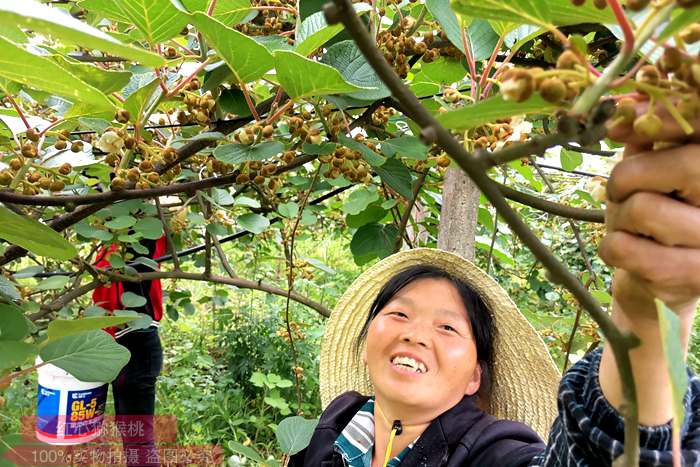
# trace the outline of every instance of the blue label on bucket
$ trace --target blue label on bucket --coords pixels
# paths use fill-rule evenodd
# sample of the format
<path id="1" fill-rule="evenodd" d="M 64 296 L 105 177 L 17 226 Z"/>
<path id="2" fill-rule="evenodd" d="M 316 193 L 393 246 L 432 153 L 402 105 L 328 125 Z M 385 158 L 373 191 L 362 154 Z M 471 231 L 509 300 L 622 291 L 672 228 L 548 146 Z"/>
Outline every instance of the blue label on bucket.
<path id="1" fill-rule="evenodd" d="M 37 404 L 37 414 L 36 427 L 39 431 L 55 436 L 57 432 L 58 418 L 60 398 L 60 391 L 46 388 L 39 385 Z"/>
<path id="2" fill-rule="evenodd" d="M 86 435 L 93 432 L 101 427 L 105 407 L 107 391 L 107 384 L 90 390 L 74 391 L 69 391 L 67 403 L 65 437 L 73 437 Z"/>

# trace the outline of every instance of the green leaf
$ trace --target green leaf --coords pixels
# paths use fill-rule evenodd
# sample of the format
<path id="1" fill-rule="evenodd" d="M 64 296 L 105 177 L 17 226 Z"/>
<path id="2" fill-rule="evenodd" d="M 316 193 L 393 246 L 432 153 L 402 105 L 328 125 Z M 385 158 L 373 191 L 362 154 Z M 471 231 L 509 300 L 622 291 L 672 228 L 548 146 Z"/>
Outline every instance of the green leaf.
<path id="1" fill-rule="evenodd" d="M 362 88 L 349 83 L 345 81 L 339 71 L 332 67 L 306 58 L 295 52 L 279 50 L 275 52 L 274 59 L 278 79 L 283 88 L 292 99 L 327 94 L 338 94 L 349 93 L 362 90 Z"/>
<path id="2" fill-rule="evenodd" d="M 30 321 L 26 318 L 22 309 L 12 304 L 0 304 L 0 341 L 14 340 L 18 341 L 24 339 L 28 334 L 30 330 Z"/>
<path id="3" fill-rule="evenodd" d="M 461 32 L 462 30 L 456 15 L 450 6 L 450 0 L 426 0 L 425 5 L 428 10 L 433 17 L 441 25 L 443 30 L 447 36 L 448 40 L 463 53 L 465 52 L 464 45 Z"/>
<path id="4" fill-rule="evenodd" d="M 365 88 L 367 89 L 349 93 L 348 96 L 356 99 L 369 100 L 375 100 L 384 98 L 390 95 L 391 93 L 366 60 L 352 39 L 336 43 L 331 46 L 321 59 L 321 62 L 337 70 L 348 83 Z"/>
<path id="5" fill-rule="evenodd" d="M 143 265 L 155 271 L 159 269 L 158 264 L 155 260 L 152 259 L 147 257 L 141 256 L 132 261 L 132 265 Z"/>
<path id="6" fill-rule="evenodd" d="M 259 214 L 252 213 L 248 213 L 240 216 L 236 219 L 239 225 L 246 230 L 256 234 L 262 233 L 264 231 L 269 227 L 270 223 L 266 217 Z"/>
<path id="7" fill-rule="evenodd" d="M 278 205 L 278 212 L 283 216 L 287 218 L 296 218 L 298 214 L 299 206 L 296 202 L 290 202 L 286 203 Z"/>
<path id="8" fill-rule="evenodd" d="M 267 141 L 253 146 L 249 146 L 240 144 L 232 144 L 220 146 L 215 149 L 213 154 L 215 158 L 229 164 L 238 164 L 247 161 L 260 161 L 271 158 L 284 151 L 284 144 L 278 141 Z"/>
<path id="9" fill-rule="evenodd" d="M 655 299 L 658 314 L 663 353 L 665 358 L 671 384 L 673 417 L 672 421 L 674 437 L 680 436 L 682 425 L 685 417 L 684 402 L 684 397 L 688 387 L 688 376 L 685 363 L 686 360 L 681 342 L 683 341 L 681 323 L 679 318 L 674 311 L 667 307 L 661 300 Z"/>
<path id="10" fill-rule="evenodd" d="M 18 341 L 6 340 L 0 340 L 0 354 L 2 357 L 0 360 L 0 372 L 4 370 L 11 369 L 22 365 L 36 350 L 34 345 Z"/>
<path id="11" fill-rule="evenodd" d="M 535 95 L 526 101 L 518 103 L 510 101 L 506 101 L 500 96 L 496 96 L 459 109 L 441 114 L 437 117 L 438 121 L 446 127 L 452 129 L 463 131 L 500 119 L 522 114 L 537 113 L 551 113 L 558 107 L 545 101 L 539 95 Z"/>
<path id="12" fill-rule="evenodd" d="M 35 291 L 40 291 L 60 289 L 67 285 L 70 280 L 70 277 L 65 275 L 59 275 L 46 278 L 37 284 L 34 288 Z"/>
<path id="13" fill-rule="evenodd" d="M 128 96 L 123 104 L 124 108 L 129 111 L 132 119 L 138 119 L 154 101 L 161 96 L 162 90 L 159 85 L 159 81 L 154 76 L 148 75 L 142 76 L 147 79 L 152 78 L 148 82 L 141 87 L 130 94 L 123 93 Z"/>
<path id="14" fill-rule="evenodd" d="M 299 416 L 293 416 L 282 420 L 279 424 L 276 430 L 276 437 L 281 450 L 286 454 L 291 456 L 305 449 L 309 444 L 312 436 L 318 423 L 317 419 L 309 420 Z"/>
<path id="15" fill-rule="evenodd" d="M 49 227 L 31 218 L 20 216 L 3 207 L 0 207 L 0 238 L 26 249 L 40 256 L 48 257 L 60 260 L 68 260 L 74 257 L 77 253 L 76 249 L 58 233 Z"/>
<path id="16" fill-rule="evenodd" d="M 370 223 L 359 228 L 355 233 L 350 244 L 350 248 L 355 260 L 356 264 L 361 265 L 376 257 L 380 258 L 384 258 L 392 254 L 398 234 L 398 228 L 392 224 L 383 225 L 374 223 Z"/>
<path id="17" fill-rule="evenodd" d="M 163 227 L 161 222 L 159 219 L 151 217 L 147 217 L 139 219 L 133 227 L 134 231 L 141 234 L 144 238 L 152 240 L 156 240 L 160 238 L 163 234 Z"/>
<path id="18" fill-rule="evenodd" d="M 97 330 L 113 326 L 116 326 L 127 323 L 136 319 L 136 317 L 130 316 L 99 316 L 95 317 L 90 317 L 79 319 L 67 320 L 57 319 L 50 322 L 48 326 L 48 340 L 54 340 L 69 336 L 79 334 L 88 331 Z"/>
<path id="19" fill-rule="evenodd" d="M 273 57 L 265 47 L 237 30 L 230 28 L 203 13 L 192 14 L 192 22 L 206 39 L 210 46 L 216 49 L 218 53 L 235 75 L 236 84 L 248 82 L 259 78 L 266 72 L 274 67 Z"/>
<path id="20" fill-rule="evenodd" d="M 235 198 L 235 204 L 236 206 L 240 206 L 256 208 L 260 208 L 261 206 L 259 201 L 248 197 L 243 196 L 239 196 Z"/>
<path id="21" fill-rule="evenodd" d="M 113 268 L 115 268 L 119 269 L 123 268 L 127 265 L 121 255 L 116 253 L 113 253 L 108 256 L 108 261 Z"/>
<path id="22" fill-rule="evenodd" d="M 311 155 L 327 155 L 332 153 L 336 149 L 337 145 L 331 142 L 325 142 L 318 145 L 306 143 L 302 144 L 302 149 L 303 153 Z"/>
<path id="23" fill-rule="evenodd" d="M 616 21 L 610 7 L 600 11 L 590 2 L 577 7 L 567 0 L 452 0 L 452 6 L 455 12 L 462 15 L 490 20 L 532 24 L 549 27 L 584 23 L 588 22 L 595 23 L 611 24 Z"/>
<path id="24" fill-rule="evenodd" d="M 104 223 L 105 226 L 110 229 L 123 229 L 131 227 L 135 225 L 138 219 L 130 215 L 123 215 L 114 218 Z"/>
<path id="25" fill-rule="evenodd" d="M 608 305 L 612 303 L 612 299 L 611 295 L 607 292 L 603 290 L 591 290 L 590 292 L 592 296 L 602 304 L 600 305 Z"/>
<path id="26" fill-rule="evenodd" d="M 304 56 L 308 56 L 312 52 L 324 44 L 343 30 L 343 25 L 340 23 L 328 26 L 323 11 L 319 11 L 304 19 L 300 25 L 296 35 L 296 46 L 294 51 Z"/>
<path id="27" fill-rule="evenodd" d="M 184 13 L 174 6 L 170 0 L 121 0 L 117 1 L 107 0 L 83 0 L 79 2 L 79 6 L 92 12 L 100 14 L 107 18 L 134 26 L 140 31 L 151 45 L 173 38 L 186 26 L 188 19 Z"/>
<path id="28" fill-rule="evenodd" d="M 414 160 L 426 160 L 429 148 L 418 139 L 417 137 L 404 135 L 396 138 L 384 140 L 381 143 L 381 150 L 387 157 L 395 157 L 393 156 L 404 157 Z"/>
<path id="29" fill-rule="evenodd" d="M 59 54 L 52 57 L 55 62 L 81 80 L 89 84 L 103 93 L 108 94 L 112 92 L 119 91 L 128 83 L 132 74 L 126 71 L 106 70 L 90 64 L 69 60 Z"/>
<path id="30" fill-rule="evenodd" d="M 250 0 L 217 0 L 212 15 L 215 19 L 228 26 L 234 26 L 244 21 L 251 13 L 251 5 Z M 206 13 L 212 0 L 179 0 L 189 12 L 201 12 Z"/>
<path id="31" fill-rule="evenodd" d="M 357 214 L 348 214 L 346 217 L 346 224 L 352 228 L 358 228 L 370 223 L 377 223 L 383 219 L 387 215 L 387 210 L 386 210 L 380 206 L 373 204 L 366 207 L 364 210 Z"/>
<path id="32" fill-rule="evenodd" d="M 469 39 L 469 44 L 472 51 L 472 54 L 475 60 L 486 60 L 491 56 L 499 40 L 499 36 L 487 21 L 480 19 L 476 19 L 471 22 L 467 28 L 467 32 Z"/>
<path id="33" fill-rule="evenodd" d="M 234 204 L 235 202 L 234 198 L 228 190 L 219 188 L 212 188 L 210 199 L 211 197 L 212 202 L 220 206 L 229 206 Z"/>
<path id="34" fill-rule="evenodd" d="M 333 25 L 327 25 L 324 14 L 321 10 L 305 17 L 299 26 L 295 35 L 296 45 L 294 51 L 302 55 L 307 56 L 312 52 L 323 45 L 343 30 L 343 25 L 340 23 Z M 369 5 L 362 3 L 353 4 L 356 14 L 360 15 L 372 9 Z"/>
<path id="35" fill-rule="evenodd" d="M 261 465 L 265 465 L 266 463 L 263 457 L 254 449 L 250 447 L 234 441 L 228 441 L 227 445 L 232 452 L 239 454 Z"/>
<path id="36" fill-rule="evenodd" d="M 364 144 L 342 134 L 339 134 L 338 139 L 342 145 L 361 153 L 364 159 L 374 167 L 380 166 L 386 162 L 386 159 L 372 150 Z"/>
<path id="37" fill-rule="evenodd" d="M 32 54 L 25 49 L 0 36 L 0 76 L 32 88 L 67 97 L 69 100 L 89 104 L 99 109 L 111 109 L 115 106 L 102 92 L 73 75 L 49 58 Z"/>
<path id="38" fill-rule="evenodd" d="M 422 63 L 420 72 L 415 77 L 414 82 L 421 82 L 425 81 L 433 83 L 444 84 L 449 84 L 457 82 L 463 79 L 466 75 L 467 71 L 461 62 L 441 57 L 440 59 L 429 63 Z"/>
<path id="39" fill-rule="evenodd" d="M 227 113 L 231 113 L 241 117 L 243 117 L 251 115 L 250 109 L 246 103 L 244 94 L 241 90 L 234 88 L 222 90 L 220 95 L 217 101 L 222 111 Z"/>
<path id="40" fill-rule="evenodd" d="M 411 199 L 413 195 L 412 192 L 412 180 L 410 172 L 406 166 L 402 162 L 395 158 L 390 158 L 382 165 L 374 168 L 375 172 L 379 175 L 384 182 L 406 199 Z"/>
<path id="41" fill-rule="evenodd" d="M 694 23 L 700 22 L 700 6 L 694 6 L 696 7 L 685 9 L 678 9 L 674 12 L 675 14 L 671 21 L 667 24 L 657 41 L 661 43 L 677 32 L 679 32 L 687 26 Z"/>
<path id="42" fill-rule="evenodd" d="M 87 45 L 91 48 L 103 51 L 113 55 L 136 61 L 147 66 L 162 66 L 165 62 L 164 58 L 140 48 L 132 47 L 124 44 L 108 34 L 77 19 L 59 8 L 51 7 L 32 0 L 4 0 L 0 5 L 0 26 L 5 27 L 23 26 L 36 33 L 50 35 L 66 43 L 83 47 Z"/>
<path id="43" fill-rule="evenodd" d="M 128 308 L 136 308 L 144 306 L 147 302 L 146 298 L 136 294 L 132 292 L 126 292 L 122 293 L 121 300 L 123 305 Z"/>
<path id="44" fill-rule="evenodd" d="M 7 298 L 11 300 L 21 300 L 21 295 L 13 283 L 9 280 L 2 276 L 0 276 L 0 295 Z"/>
<path id="45" fill-rule="evenodd" d="M 264 387 L 266 384 L 267 380 L 266 376 L 263 373 L 256 371 L 250 376 L 249 380 L 254 386 L 259 387 Z"/>
<path id="46" fill-rule="evenodd" d="M 581 153 L 576 151 L 566 150 L 568 149 L 562 149 L 560 153 L 560 159 L 561 167 L 565 170 L 570 171 L 574 170 L 580 166 L 583 161 L 583 157 Z"/>
<path id="47" fill-rule="evenodd" d="M 343 204 L 342 211 L 347 214 L 356 215 L 365 210 L 367 206 L 376 201 L 379 200 L 379 193 L 375 190 L 371 190 L 366 187 L 362 186 L 352 192 L 348 197 L 347 201 Z"/>
<path id="48" fill-rule="evenodd" d="M 116 343 L 113 337 L 101 330 L 93 330 L 74 335 L 67 336 L 47 343 L 41 350 L 39 354 L 43 361 L 55 365 L 71 374 L 80 381 L 91 382 L 112 382 L 130 359 L 130 352 L 124 347 Z"/>

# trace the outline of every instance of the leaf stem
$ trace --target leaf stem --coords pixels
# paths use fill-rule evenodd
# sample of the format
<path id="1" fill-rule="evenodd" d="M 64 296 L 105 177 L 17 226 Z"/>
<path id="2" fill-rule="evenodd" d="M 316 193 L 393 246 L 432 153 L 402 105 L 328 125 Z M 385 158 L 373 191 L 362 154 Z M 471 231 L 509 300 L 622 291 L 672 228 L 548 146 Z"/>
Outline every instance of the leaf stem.
<path id="1" fill-rule="evenodd" d="M 243 93 L 247 104 L 253 116 L 256 121 L 260 121 L 260 117 L 253 103 L 247 87 L 247 84 L 241 81 L 239 82 L 239 86 Z"/>
<path id="2" fill-rule="evenodd" d="M 469 41 L 467 35 L 467 29 L 462 21 L 460 31 L 463 44 L 465 57 L 468 64 L 470 76 L 470 91 L 472 100 L 475 101 L 476 100 L 477 90 L 478 85 L 476 83 L 476 71 L 474 59 L 471 50 Z"/>
<path id="3" fill-rule="evenodd" d="M 10 102 L 13 107 L 14 107 L 26 128 L 27 130 L 31 128 L 31 126 L 27 120 L 22 110 L 10 94 L 5 95 Z"/>
<path id="4" fill-rule="evenodd" d="M 630 23 L 619 1 L 620 0 L 606 0 L 615 16 L 618 23 L 622 30 L 624 37 L 623 51 L 626 53 L 632 53 L 635 45 L 635 36 Z"/>

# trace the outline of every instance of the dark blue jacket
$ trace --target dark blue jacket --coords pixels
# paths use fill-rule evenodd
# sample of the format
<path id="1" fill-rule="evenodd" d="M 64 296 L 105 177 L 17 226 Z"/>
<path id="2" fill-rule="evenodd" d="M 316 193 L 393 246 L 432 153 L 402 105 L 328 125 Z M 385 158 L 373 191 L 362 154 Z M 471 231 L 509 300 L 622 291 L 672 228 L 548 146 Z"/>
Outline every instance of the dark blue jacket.
<path id="1" fill-rule="evenodd" d="M 466 396 L 455 406 L 441 415 L 430 424 L 401 463 L 402 467 L 419 466 L 423 467 L 440 466 L 452 467 L 463 466 L 485 466 L 516 467 L 529 465 L 532 459 L 544 451 L 545 445 L 534 431 L 521 423 L 497 419 L 479 409 L 473 396 Z M 344 465 L 342 458 L 333 449 L 334 441 L 368 398 L 356 392 L 346 392 L 331 402 L 322 415 L 308 447 L 292 457 L 288 466 L 293 467 L 335 467 Z"/>

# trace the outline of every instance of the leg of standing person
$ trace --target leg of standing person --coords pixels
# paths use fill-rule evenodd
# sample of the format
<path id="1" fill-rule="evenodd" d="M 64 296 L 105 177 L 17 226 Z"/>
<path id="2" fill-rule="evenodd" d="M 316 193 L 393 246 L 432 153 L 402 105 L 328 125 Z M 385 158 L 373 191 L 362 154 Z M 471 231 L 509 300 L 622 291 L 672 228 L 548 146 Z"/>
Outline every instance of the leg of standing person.
<path id="1" fill-rule="evenodd" d="M 159 466 L 160 462 L 155 442 L 154 422 L 156 386 L 156 381 L 162 367 L 163 353 L 157 328 L 149 328 L 145 330 L 131 332 L 118 339 L 118 343 L 126 347 L 131 353 L 131 358 L 112 385 L 117 423 L 120 429 L 128 467 L 152 467 Z"/>

